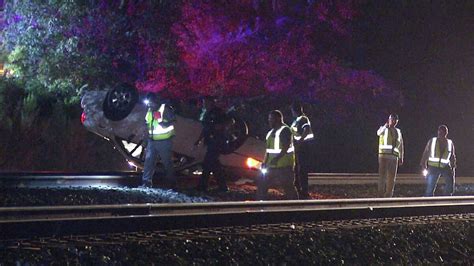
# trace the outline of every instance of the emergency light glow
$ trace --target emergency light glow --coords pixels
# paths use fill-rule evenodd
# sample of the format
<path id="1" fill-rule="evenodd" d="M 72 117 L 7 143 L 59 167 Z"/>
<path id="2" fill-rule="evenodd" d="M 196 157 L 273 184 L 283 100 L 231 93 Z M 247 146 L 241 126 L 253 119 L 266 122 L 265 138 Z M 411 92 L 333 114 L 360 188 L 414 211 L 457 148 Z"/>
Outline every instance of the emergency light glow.
<path id="1" fill-rule="evenodd" d="M 423 169 L 422 173 L 425 178 L 428 174 L 428 170 L 427 169 Z"/>
<path id="2" fill-rule="evenodd" d="M 248 167 L 249 168 L 253 169 L 258 168 L 256 169 L 260 168 L 261 162 L 260 162 L 257 160 L 253 158 L 249 157 L 248 157 L 246 161 L 246 164 Z"/>
<path id="3" fill-rule="evenodd" d="M 84 124 L 84 123 L 86 120 L 86 116 L 85 112 L 82 112 L 81 117 L 80 119 L 82 124 Z"/>
<path id="4" fill-rule="evenodd" d="M 145 105 L 149 105 L 149 103 L 150 103 L 148 99 L 146 99 L 143 101 Z"/>

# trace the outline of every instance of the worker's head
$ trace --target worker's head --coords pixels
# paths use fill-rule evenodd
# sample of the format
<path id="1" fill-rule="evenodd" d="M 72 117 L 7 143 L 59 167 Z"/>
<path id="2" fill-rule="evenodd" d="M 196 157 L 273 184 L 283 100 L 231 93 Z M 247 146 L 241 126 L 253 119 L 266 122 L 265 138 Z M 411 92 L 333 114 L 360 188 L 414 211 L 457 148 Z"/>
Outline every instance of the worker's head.
<path id="1" fill-rule="evenodd" d="M 283 123 L 283 117 L 282 113 L 278 110 L 274 110 L 269 113 L 268 120 L 269 126 L 273 128 L 280 127 Z"/>
<path id="2" fill-rule="evenodd" d="M 438 138 L 447 138 L 448 132 L 448 127 L 445 125 L 440 125 L 438 128 Z"/>
<path id="3" fill-rule="evenodd" d="M 149 92 L 146 97 L 146 101 L 148 106 L 151 108 L 156 108 L 161 101 L 161 100 L 158 94 L 151 92 Z"/>
<path id="4" fill-rule="evenodd" d="M 391 113 L 388 119 L 388 126 L 390 127 L 394 127 L 398 124 L 399 118 L 397 114 L 392 113 L 392 115 Z"/>
<path id="5" fill-rule="evenodd" d="M 296 101 L 292 103 L 291 108 L 292 115 L 295 117 L 297 117 L 303 114 L 303 109 L 302 105 L 298 102 L 296 102 Z"/>
<path id="6" fill-rule="evenodd" d="M 204 96 L 200 99 L 202 99 L 202 106 L 207 110 L 208 110 L 212 109 L 215 105 L 215 97 L 211 96 Z"/>

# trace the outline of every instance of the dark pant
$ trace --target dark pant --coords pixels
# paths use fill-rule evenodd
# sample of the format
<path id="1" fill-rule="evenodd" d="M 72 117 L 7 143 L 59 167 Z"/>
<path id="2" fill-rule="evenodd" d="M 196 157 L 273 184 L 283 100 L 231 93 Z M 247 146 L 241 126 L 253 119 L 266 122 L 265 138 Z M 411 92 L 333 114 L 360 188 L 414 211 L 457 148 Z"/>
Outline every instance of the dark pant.
<path id="1" fill-rule="evenodd" d="M 379 164 L 379 169 L 378 192 L 378 197 L 392 197 L 393 195 L 396 177 L 398 166 L 398 158 L 394 156 L 392 157 L 385 157 L 379 156 L 378 160 Z"/>
<path id="2" fill-rule="evenodd" d="M 163 165 L 165 170 L 166 176 L 167 181 L 175 184 L 176 182 L 174 175 L 174 170 L 172 160 L 172 142 L 171 138 L 166 140 L 148 140 L 146 151 L 144 169 L 142 179 L 142 183 L 145 185 L 152 186 L 152 179 L 155 172 L 156 165 L 158 157 Z"/>
<path id="3" fill-rule="evenodd" d="M 425 196 L 434 196 L 434 192 L 437 186 L 438 181 L 440 176 L 443 176 L 445 180 L 444 195 L 446 196 L 450 196 L 454 194 L 455 174 L 454 170 L 450 169 L 449 167 L 445 168 L 441 168 L 429 166 L 428 168 L 427 183 L 425 194 Z"/>
<path id="4" fill-rule="evenodd" d="M 300 200 L 308 197 L 308 174 L 312 165 L 314 161 L 312 149 L 312 146 L 310 142 L 306 142 L 296 147 L 295 152 L 295 166 L 294 185 L 298 192 Z"/>
<path id="5" fill-rule="evenodd" d="M 292 167 L 286 167 L 282 168 L 269 168 L 266 174 L 263 174 L 258 177 L 256 181 L 257 185 L 257 200 L 267 200 L 267 194 L 269 187 L 282 187 L 284 191 L 286 199 L 297 199 L 297 193 L 293 184 L 292 179 L 293 175 L 294 175 Z"/>
<path id="6" fill-rule="evenodd" d="M 203 165 L 203 172 L 200 179 L 198 188 L 202 190 L 207 190 L 208 185 L 208 181 L 211 171 L 213 174 L 215 178 L 216 176 L 218 183 L 219 189 L 223 190 L 227 190 L 227 187 L 225 177 L 223 173 L 221 164 L 219 160 L 220 153 L 216 144 L 208 144 L 206 153 L 204 158 Z"/>

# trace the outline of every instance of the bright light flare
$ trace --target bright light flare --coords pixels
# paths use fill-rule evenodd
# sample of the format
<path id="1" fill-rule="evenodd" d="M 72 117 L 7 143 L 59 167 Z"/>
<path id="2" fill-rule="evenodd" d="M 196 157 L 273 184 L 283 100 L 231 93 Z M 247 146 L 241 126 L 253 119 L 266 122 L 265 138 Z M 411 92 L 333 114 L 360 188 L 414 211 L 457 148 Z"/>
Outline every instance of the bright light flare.
<path id="1" fill-rule="evenodd" d="M 260 170 L 262 174 L 266 174 L 268 172 L 267 168 L 263 168 Z"/>
<path id="2" fill-rule="evenodd" d="M 261 162 L 253 158 L 249 157 L 248 157 L 246 161 L 246 164 L 248 168 L 253 169 L 259 169 L 261 166 Z"/>
<path id="3" fill-rule="evenodd" d="M 137 168 L 137 165 L 130 161 L 127 161 L 129 165 L 129 166 Z"/>
<path id="4" fill-rule="evenodd" d="M 142 102 L 144 102 L 144 104 L 148 106 L 150 102 L 148 99 L 146 99 Z"/>
<path id="5" fill-rule="evenodd" d="M 428 174 L 429 173 L 427 169 L 423 169 L 422 173 L 425 178 Z"/>

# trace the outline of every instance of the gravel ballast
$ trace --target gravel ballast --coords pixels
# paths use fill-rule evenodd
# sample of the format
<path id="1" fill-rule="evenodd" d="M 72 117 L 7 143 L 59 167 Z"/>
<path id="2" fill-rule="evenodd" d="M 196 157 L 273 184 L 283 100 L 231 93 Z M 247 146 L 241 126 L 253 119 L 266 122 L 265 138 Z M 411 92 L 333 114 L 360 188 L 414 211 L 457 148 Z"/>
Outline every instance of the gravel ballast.
<path id="1" fill-rule="evenodd" d="M 81 205 L 110 204 L 145 203 L 188 203 L 199 202 L 255 200 L 255 186 L 245 184 L 240 186 L 234 185 L 230 186 L 230 191 L 226 193 L 220 193 L 216 191 L 211 191 L 205 194 L 197 192 L 191 189 L 177 191 L 156 188 L 150 189 L 110 187 L 63 187 L 41 188 L 0 188 L 0 207 L 27 206 Z M 377 189 L 375 185 L 325 185 L 323 186 L 313 186 L 310 193 L 313 199 L 364 198 L 376 197 Z M 424 186 L 418 185 L 397 185 L 394 192 L 394 197 L 418 197 L 424 194 Z M 456 196 L 470 195 L 474 195 L 474 185 L 462 185 L 457 187 Z M 269 199 L 274 200 L 284 199 L 281 191 L 271 189 Z"/>
<path id="2" fill-rule="evenodd" d="M 374 264 L 449 264 L 470 265 L 474 260 L 472 234 L 473 220 L 471 219 L 419 224 L 397 224 L 359 227 L 359 228 L 324 226 L 304 227 L 300 225 L 291 225 L 285 230 L 275 230 L 267 228 L 256 228 L 245 230 L 222 230 L 216 234 L 194 232 L 190 235 L 176 233 L 172 235 L 161 234 L 157 232 L 142 233 L 137 235 L 102 236 L 64 239 L 37 240 L 30 243 L 20 242 L 3 242 L 0 254 L 5 264 L 89 264 L 100 265 L 109 264 L 126 265 L 131 264 L 148 265 L 153 263 L 166 265 L 187 264 L 207 265 L 236 264 L 306 265 L 311 264 L 330 265 L 358 265 L 367 263 Z"/>
<path id="3" fill-rule="evenodd" d="M 357 227 L 321 226 L 306 227 L 298 225 L 282 230 L 250 228 L 236 232 L 231 229 L 212 235 L 198 232 L 188 235 L 178 233 L 172 236 L 162 232 L 146 232 L 136 235 L 125 234 L 119 235 L 88 236 L 75 238 L 15 240 L 0 242 L 0 265 L 75 264 L 114 264 L 119 265 L 140 264 L 164 264 L 168 265 L 185 264 L 209 265 L 228 264 L 274 264 L 302 265 L 311 264 L 334 265 L 387 264 L 450 264 L 469 265 L 474 263 L 474 235 L 473 224 L 474 218 L 443 221 L 406 223 L 402 224 L 386 224 L 382 223 Z M 200 194 L 191 190 L 178 192 L 162 189 L 117 188 L 106 187 L 70 188 L 0 189 L 0 202 L 2 207 L 29 206 L 147 203 L 182 203 L 254 199 L 254 187 L 248 186 L 231 187 L 231 192 Z M 373 197 L 377 191 L 374 185 L 333 186 L 314 186 L 312 196 L 316 199 Z M 397 185 L 395 191 L 395 197 L 407 197 L 420 196 L 425 187 L 413 185 Z M 472 185 L 457 186 L 456 195 L 474 195 Z M 281 192 L 272 190 L 272 199 L 281 199 Z"/>

